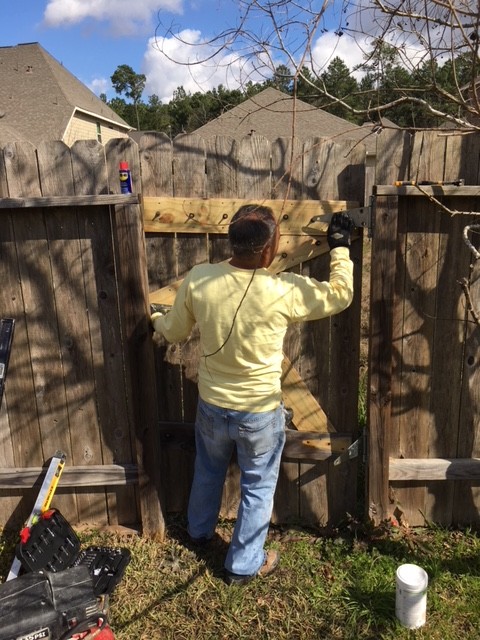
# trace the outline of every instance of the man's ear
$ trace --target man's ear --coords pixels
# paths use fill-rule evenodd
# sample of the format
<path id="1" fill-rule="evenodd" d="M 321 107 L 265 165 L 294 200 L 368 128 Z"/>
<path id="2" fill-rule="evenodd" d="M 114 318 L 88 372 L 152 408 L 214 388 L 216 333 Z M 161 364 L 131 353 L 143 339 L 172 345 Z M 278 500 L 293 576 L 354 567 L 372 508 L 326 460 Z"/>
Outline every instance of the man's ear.
<path id="1" fill-rule="evenodd" d="M 261 253 L 258 265 L 261 268 L 266 268 L 270 265 L 271 261 L 271 242 L 268 242 L 263 249 Z"/>
<path id="2" fill-rule="evenodd" d="M 261 254 L 260 262 L 259 266 L 264 268 L 268 268 L 274 260 L 276 253 L 278 249 L 278 236 L 276 233 L 269 241 L 265 246 Z"/>

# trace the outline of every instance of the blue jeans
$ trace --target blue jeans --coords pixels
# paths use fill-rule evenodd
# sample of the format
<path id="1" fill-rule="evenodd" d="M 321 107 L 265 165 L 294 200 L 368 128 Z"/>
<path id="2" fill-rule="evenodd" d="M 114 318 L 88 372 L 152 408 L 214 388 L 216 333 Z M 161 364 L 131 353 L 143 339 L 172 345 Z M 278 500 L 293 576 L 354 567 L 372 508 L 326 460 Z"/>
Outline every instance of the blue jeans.
<path id="1" fill-rule="evenodd" d="M 225 569 L 239 575 L 255 575 L 264 563 L 265 555 L 264 546 L 273 507 L 273 499 L 278 477 L 282 451 L 285 443 L 285 417 L 283 405 L 272 411 L 257 413 L 252 413 L 221 408 L 199 399 L 195 426 L 196 452 L 194 476 L 188 507 L 188 531 L 192 538 L 211 538 L 214 533 L 220 508 L 224 482 L 234 448 L 237 447 L 237 459 L 241 474 L 240 482 L 241 498 L 236 523 L 225 562 Z"/>

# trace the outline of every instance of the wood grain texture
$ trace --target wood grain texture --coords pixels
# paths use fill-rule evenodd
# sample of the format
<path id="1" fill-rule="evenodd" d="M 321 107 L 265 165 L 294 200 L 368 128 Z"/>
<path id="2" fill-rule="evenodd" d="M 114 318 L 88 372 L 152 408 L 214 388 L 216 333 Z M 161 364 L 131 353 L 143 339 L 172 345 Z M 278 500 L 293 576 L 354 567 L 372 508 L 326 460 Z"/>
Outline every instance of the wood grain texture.
<path id="1" fill-rule="evenodd" d="M 371 285 L 370 356 L 370 365 L 368 399 L 368 454 L 367 507 L 369 517 L 375 522 L 379 522 L 388 517 L 390 508 L 388 492 L 388 462 L 390 446 L 392 375 L 392 332 L 396 258 L 395 250 L 397 230 L 397 211 L 398 203 L 395 199 L 377 198 L 374 215 L 375 234 L 372 244 Z"/>
<path id="2" fill-rule="evenodd" d="M 389 479 L 392 481 L 422 481 L 471 480 L 476 481 L 480 480 L 480 458 L 410 458 L 400 459 L 390 458 L 389 465 Z M 442 481 L 442 486 L 446 485 Z M 449 504 L 447 500 L 446 505 Z"/>

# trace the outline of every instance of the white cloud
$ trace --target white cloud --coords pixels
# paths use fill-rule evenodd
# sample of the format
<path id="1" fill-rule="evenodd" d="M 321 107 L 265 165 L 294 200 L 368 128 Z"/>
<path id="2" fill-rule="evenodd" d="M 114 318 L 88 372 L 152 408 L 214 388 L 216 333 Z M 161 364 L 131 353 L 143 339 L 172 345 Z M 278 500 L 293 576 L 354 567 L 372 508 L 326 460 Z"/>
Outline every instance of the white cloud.
<path id="1" fill-rule="evenodd" d="M 323 35 L 316 41 L 312 51 L 312 57 L 315 71 L 320 74 L 326 69 L 335 56 L 341 58 L 351 72 L 358 65 L 366 61 L 366 57 L 372 50 L 374 39 L 371 35 L 359 34 L 354 38 L 346 33 L 340 36 L 330 32 Z M 425 49 L 415 42 L 405 42 L 400 46 L 394 41 L 395 33 L 386 33 L 384 40 L 396 48 L 398 56 L 398 63 L 408 69 L 412 69 L 425 61 Z M 356 71 L 351 74 L 359 80 L 365 73 L 361 71 Z"/>
<path id="2" fill-rule="evenodd" d="M 164 38 L 150 38 L 144 57 L 143 72 L 147 78 L 144 95 L 156 94 L 164 103 L 171 100 L 174 92 L 180 85 L 188 92 L 207 91 L 221 84 L 230 89 L 241 87 L 249 80 L 256 82 L 261 81 L 265 78 L 254 70 L 250 62 L 234 54 L 214 54 L 213 49 L 207 44 L 203 42 L 200 31 L 194 30 L 183 30 L 176 37 Z M 194 62 L 211 57 L 207 62 L 200 64 Z"/>
<path id="3" fill-rule="evenodd" d="M 348 68 L 352 71 L 354 67 L 364 61 L 364 51 L 368 51 L 367 38 L 357 41 L 348 35 L 338 36 L 332 32 L 328 32 L 319 37 L 313 48 L 312 55 L 314 67 L 317 73 L 322 73 L 328 66 L 335 57 L 341 58 Z"/>
<path id="4" fill-rule="evenodd" d="M 452 30 L 447 27 L 440 29 L 435 27 L 436 14 L 440 14 L 441 21 L 448 20 L 448 11 L 455 15 L 455 6 L 432 2 L 417 7 L 414 2 L 403 4 L 404 16 L 394 20 L 396 3 L 399 7 L 401 3 L 390 2 L 385 5 L 389 11 L 380 10 L 379 5 L 368 0 L 360 0 L 350 6 L 348 15 L 344 17 L 344 36 L 339 39 L 340 55 L 351 69 L 348 60 L 355 59 L 355 50 L 371 53 L 375 40 L 380 39 L 396 50 L 398 63 L 411 71 L 432 57 L 438 57 L 438 60 L 450 57 L 451 52 L 455 49 L 455 39 L 459 37 L 463 40 L 463 27 L 459 24 Z M 452 26 L 458 22 L 452 17 Z M 412 16 L 408 17 L 410 11 Z"/>
<path id="5" fill-rule="evenodd" d="M 77 24 L 85 20 L 91 19 L 109 23 L 113 32 L 117 35 L 132 35 L 138 33 L 138 29 L 152 29 L 152 20 L 161 10 L 176 13 L 182 13 L 182 0 L 53 0 L 49 0 L 44 13 L 44 20 L 47 26 L 54 27 Z"/>
<path id="6" fill-rule="evenodd" d="M 204 41 L 200 30 L 185 29 L 174 36 L 150 38 L 144 56 L 142 72 L 146 75 L 147 79 L 144 96 L 155 94 L 164 102 L 172 100 L 173 92 L 182 85 L 186 92 L 206 91 L 222 84 L 230 89 L 244 87 L 247 81 L 262 82 L 273 75 L 274 68 L 283 61 L 266 58 L 263 63 L 257 59 L 254 64 L 249 58 L 226 52 L 214 55 L 214 49 Z M 312 54 L 315 70 L 319 73 L 326 69 L 335 56 L 340 57 L 351 70 L 364 60 L 362 49 L 367 51 L 366 38 L 359 45 L 348 34 L 338 38 L 332 31 L 323 35 L 316 41 Z M 202 64 L 194 64 L 201 59 L 209 60 Z"/>
<path id="7" fill-rule="evenodd" d="M 103 78 L 95 78 L 91 81 L 86 84 L 90 90 L 98 96 L 103 93 L 106 94 L 112 89 L 111 81 L 106 79 L 102 77 Z"/>

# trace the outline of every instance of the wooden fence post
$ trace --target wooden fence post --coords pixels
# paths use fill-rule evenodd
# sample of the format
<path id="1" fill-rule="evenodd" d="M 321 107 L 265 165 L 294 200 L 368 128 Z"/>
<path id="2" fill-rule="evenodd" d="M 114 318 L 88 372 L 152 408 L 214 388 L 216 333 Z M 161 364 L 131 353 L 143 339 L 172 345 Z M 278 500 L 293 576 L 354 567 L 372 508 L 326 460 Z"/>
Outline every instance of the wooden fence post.
<path id="1" fill-rule="evenodd" d="M 389 505 L 388 497 L 389 477 L 389 439 L 391 402 L 393 306 L 395 275 L 398 197 L 377 197 L 372 210 L 374 232 L 372 246 L 372 254 L 376 258 L 372 262 L 371 273 L 370 362 L 368 397 L 368 455 L 367 502 L 368 516 L 377 524 L 388 517 Z"/>
<path id="2" fill-rule="evenodd" d="M 127 357 L 127 380 L 129 384 L 136 439 L 142 530 L 146 537 L 163 540 L 165 535 L 165 526 L 161 497 L 159 436 L 153 346 L 149 324 L 148 292 L 145 247 L 141 211 L 138 205 L 123 206 L 117 205 L 113 217 L 113 227 L 120 284 L 120 303 L 123 328 L 124 349 Z"/>
<path id="3" fill-rule="evenodd" d="M 147 273 L 145 240 L 140 206 L 119 206 L 112 207 L 112 228 L 115 241 L 115 257 L 119 281 L 119 299 L 124 349 L 126 355 L 127 377 L 133 421 L 135 428 L 135 444 L 138 467 L 138 483 L 143 535 L 147 537 L 162 540 L 165 534 L 165 523 L 162 508 L 162 488 L 160 480 L 160 446 L 153 346 L 149 324 L 148 278 Z M 133 193 L 141 192 L 141 176 L 138 146 L 132 139 L 111 139 L 105 146 L 109 191 L 115 193 L 121 192 L 118 174 L 119 161 L 127 161 L 131 170 Z"/>

